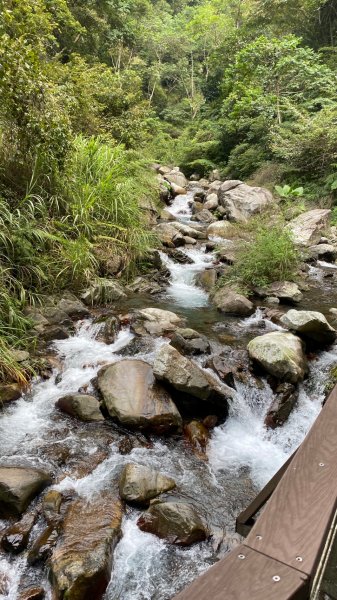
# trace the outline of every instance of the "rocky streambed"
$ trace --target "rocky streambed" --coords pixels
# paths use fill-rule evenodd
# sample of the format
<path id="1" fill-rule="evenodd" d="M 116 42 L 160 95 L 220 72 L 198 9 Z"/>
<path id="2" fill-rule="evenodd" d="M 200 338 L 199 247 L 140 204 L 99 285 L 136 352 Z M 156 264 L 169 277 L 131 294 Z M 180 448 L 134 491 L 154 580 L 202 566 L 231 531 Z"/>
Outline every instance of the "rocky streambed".
<path id="1" fill-rule="evenodd" d="M 249 299 L 229 289 L 219 292 L 214 286 L 228 264 L 235 260 L 235 242 L 227 235 L 233 219 L 237 221 L 273 201 L 269 193 L 238 182 L 187 182 L 180 172 L 160 168 L 175 198 L 169 197 L 164 184 L 161 193 L 168 204 L 154 224 L 163 244 L 161 253 L 154 253 L 151 271 L 124 288 L 113 279 L 94 284 L 79 300 L 68 296 L 42 311 L 32 311 L 38 332 L 44 339 L 54 367 L 50 376 L 34 380 L 30 390 L 5 402 L 0 417 L 0 502 L 1 516 L 0 597 L 7 600 L 51 599 L 168 600 L 240 541 L 233 528 L 236 516 L 299 445 L 321 408 L 337 357 L 333 310 L 336 296 L 334 230 L 325 241 L 327 214 L 316 213 L 297 223 L 297 234 L 310 250 L 301 288 L 290 282 L 278 282 Z"/>

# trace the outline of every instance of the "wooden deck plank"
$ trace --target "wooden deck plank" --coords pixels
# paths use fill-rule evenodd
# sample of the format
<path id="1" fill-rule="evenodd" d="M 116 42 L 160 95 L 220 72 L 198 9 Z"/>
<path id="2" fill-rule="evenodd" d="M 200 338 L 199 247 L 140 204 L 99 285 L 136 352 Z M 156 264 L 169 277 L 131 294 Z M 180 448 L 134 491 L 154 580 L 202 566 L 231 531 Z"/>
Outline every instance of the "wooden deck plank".
<path id="1" fill-rule="evenodd" d="M 279 561 L 309 574 L 313 574 L 337 505 L 337 391 L 335 387 L 323 409 L 295 456 L 291 464 L 275 490 L 265 509 L 245 541 L 247 545 Z"/>
<path id="2" fill-rule="evenodd" d="M 174 600 L 307 600 L 308 596 L 309 584 L 308 578 L 299 571 L 278 562 L 245 546 L 241 545 L 212 567 L 182 592 L 176 596 Z M 272 580 L 275 576 L 280 579 L 276 581 Z M 245 559 L 240 559 L 239 555 L 244 555 Z"/>

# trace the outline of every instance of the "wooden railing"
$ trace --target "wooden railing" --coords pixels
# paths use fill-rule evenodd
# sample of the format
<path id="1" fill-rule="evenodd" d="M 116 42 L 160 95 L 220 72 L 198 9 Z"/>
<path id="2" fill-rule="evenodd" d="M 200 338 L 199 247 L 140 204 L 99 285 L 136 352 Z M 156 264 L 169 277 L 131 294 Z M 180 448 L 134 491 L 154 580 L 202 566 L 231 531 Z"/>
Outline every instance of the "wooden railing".
<path id="1" fill-rule="evenodd" d="M 337 505 L 337 385 L 333 390 L 307 436 L 296 452 L 281 470 L 258 496 L 250 508 L 241 513 L 237 521 L 237 530 L 247 536 L 243 543 L 212 567 L 177 596 L 176 600 L 308 600 L 314 584 L 323 568 L 325 555 L 328 551 L 332 532 L 336 528 L 335 520 Z M 253 517 L 269 497 L 267 504 L 255 523 Z"/>

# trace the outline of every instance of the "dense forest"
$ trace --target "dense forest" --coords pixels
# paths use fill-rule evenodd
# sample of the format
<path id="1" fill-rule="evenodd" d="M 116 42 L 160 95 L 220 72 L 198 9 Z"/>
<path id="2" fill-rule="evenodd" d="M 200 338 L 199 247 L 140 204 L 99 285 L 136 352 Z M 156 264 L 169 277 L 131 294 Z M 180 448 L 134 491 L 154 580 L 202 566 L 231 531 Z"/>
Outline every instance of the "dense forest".
<path id="1" fill-rule="evenodd" d="M 23 346 L 29 342 L 30 320 L 21 312 L 26 304 L 39 302 L 43 296 L 65 288 L 77 291 L 96 275 L 105 276 L 105 261 L 115 254 L 125 256 L 125 276 L 138 267 L 155 241 L 144 219 L 141 204 L 158 197 L 157 182 L 149 166 L 153 162 L 179 165 L 186 175 L 207 175 L 216 168 L 222 176 L 247 180 L 274 189 L 275 184 L 287 199 L 301 195 L 318 207 L 333 207 L 337 188 L 337 112 L 336 79 L 337 4 L 335 0 L 215 0 L 0 0 L 0 90 L 0 248 L 1 256 L 0 327 L 3 370 L 11 367 L 9 344 Z"/>

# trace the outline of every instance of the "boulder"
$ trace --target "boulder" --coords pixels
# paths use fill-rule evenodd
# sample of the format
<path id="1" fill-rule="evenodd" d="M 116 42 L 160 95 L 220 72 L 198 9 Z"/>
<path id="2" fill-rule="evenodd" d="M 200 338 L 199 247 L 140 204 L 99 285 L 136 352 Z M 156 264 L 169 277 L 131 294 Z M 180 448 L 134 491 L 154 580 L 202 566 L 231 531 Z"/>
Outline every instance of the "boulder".
<path id="1" fill-rule="evenodd" d="M 154 295 L 160 293 L 162 289 L 161 285 L 144 277 L 137 277 L 133 282 L 126 287 L 127 291 L 134 293 L 147 294 Z"/>
<path id="2" fill-rule="evenodd" d="M 0 513 L 5 515 L 10 514 L 16 515 L 21 514 L 25 511 L 29 504 L 38 493 L 44 488 L 51 483 L 51 478 L 46 472 L 34 468 L 14 467 L 0 467 Z"/>
<path id="3" fill-rule="evenodd" d="M 184 238 L 182 234 L 174 227 L 172 223 L 159 223 L 154 229 L 154 231 L 163 245 L 172 248 L 182 246 L 185 244 Z"/>
<path id="4" fill-rule="evenodd" d="M 55 405 L 59 410 L 80 420 L 86 422 L 91 422 L 104 421 L 104 418 L 100 410 L 100 403 L 93 395 L 79 394 L 70 394 L 62 397 L 57 401 Z"/>
<path id="5" fill-rule="evenodd" d="M 175 481 L 171 478 L 164 476 L 159 472 L 142 465 L 128 464 L 124 467 L 119 484 L 119 491 L 122 499 L 130 503 L 134 503 L 138 505 L 148 505 L 149 501 L 162 493 L 173 489 L 176 485 Z"/>
<path id="6" fill-rule="evenodd" d="M 222 312 L 227 314 L 231 314 L 241 316 L 248 316 L 254 313 L 254 306 L 252 302 L 244 296 L 226 286 L 219 289 L 214 295 L 212 299 L 216 307 Z"/>
<path id="7" fill-rule="evenodd" d="M 156 377 L 159 381 L 163 381 L 174 389 L 187 395 L 195 399 L 212 403 L 220 410 L 222 414 L 227 414 L 228 406 L 228 401 L 233 395 L 233 391 L 225 385 L 220 384 L 217 379 L 190 360 L 182 355 L 174 348 L 170 345 L 163 345 L 160 349 L 155 358 L 153 370 Z"/>
<path id="8" fill-rule="evenodd" d="M 61 505 L 63 501 L 63 497 L 60 491 L 52 489 L 47 492 L 44 496 L 42 501 L 42 505 L 43 515 L 45 519 L 49 525 L 57 525 L 61 519 L 60 512 Z"/>
<path id="9" fill-rule="evenodd" d="M 191 504 L 179 502 L 164 502 L 154 504 L 149 510 L 140 517 L 137 523 L 141 530 L 155 535 L 162 539 L 166 539 L 170 543 L 176 545 L 186 546 L 203 541 L 207 538 L 209 534 L 205 525 L 195 509 Z"/>
<path id="10" fill-rule="evenodd" d="M 181 416 L 167 391 L 155 381 L 151 366 L 142 360 L 126 359 L 104 368 L 98 373 L 98 386 L 104 400 L 105 405 L 111 417 L 115 418 L 124 425 L 141 429 L 149 429 L 157 433 L 163 433 L 181 428 Z"/>
<path id="11" fill-rule="evenodd" d="M 173 195 L 173 196 L 184 195 L 186 194 L 186 188 L 181 186 L 174 183 L 170 183 L 170 189 Z"/>
<path id="12" fill-rule="evenodd" d="M 209 439 L 209 430 L 204 424 L 198 421 L 194 420 L 184 426 L 184 433 L 186 437 L 191 445 L 195 454 L 200 458 L 205 459 L 207 458 L 206 451 L 207 444 Z"/>
<path id="13" fill-rule="evenodd" d="M 97 498 L 89 504 L 84 499 L 79 499 L 72 503 L 67 513 L 63 526 L 62 539 L 53 552 L 50 561 L 51 579 L 53 584 L 55 599 L 60 600 L 65 598 L 69 600 L 86 600 L 93 598 L 100 600 L 103 596 L 110 579 L 113 551 L 121 535 L 122 505 L 118 499 L 106 493 L 101 493 Z"/>
<path id="14" fill-rule="evenodd" d="M 197 239 L 202 239 L 205 237 L 203 231 L 200 231 L 200 230 L 179 222 L 176 222 L 171 225 L 184 236 L 186 236 Z"/>
<path id="15" fill-rule="evenodd" d="M 189 236 L 184 236 L 185 245 L 193 246 L 197 244 L 197 242 L 195 238 L 187 237 Z"/>
<path id="16" fill-rule="evenodd" d="M 271 192 L 265 188 L 248 186 L 240 181 L 226 181 L 219 187 L 218 194 L 219 203 L 225 208 L 227 217 L 231 221 L 245 222 L 252 216 L 260 213 L 273 206 L 276 206 L 276 202 Z"/>
<path id="17" fill-rule="evenodd" d="M 302 381 L 308 370 L 306 359 L 304 354 L 301 340 L 291 333 L 277 332 L 271 332 L 253 339 L 248 345 L 248 351 L 250 358 L 263 368 L 266 371 L 281 381 L 286 381 L 292 383 L 296 383 Z"/>
<path id="18" fill-rule="evenodd" d="M 21 592 L 18 598 L 18 600 L 44 600 L 45 596 L 45 591 L 42 587 L 38 587 L 33 587 L 27 588 Z"/>
<path id="19" fill-rule="evenodd" d="M 327 209 L 315 209 L 301 214 L 286 225 L 291 232 L 295 243 L 301 246 L 311 246 L 319 243 L 322 233 L 328 229 L 331 210 Z"/>
<path id="20" fill-rule="evenodd" d="M 300 302 L 303 296 L 297 284 L 293 282 L 284 281 L 280 282 L 275 282 L 264 288 L 254 290 L 259 296 L 264 297 L 275 297 L 282 301 L 286 303 L 296 303 Z"/>
<path id="21" fill-rule="evenodd" d="M 210 352 L 210 345 L 208 339 L 203 335 L 192 329 L 186 328 L 178 328 L 174 333 L 171 340 L 170 344 L 180 352 L 183 354 L 191 355 L 195 355 Z"/>
<path id="22" fill-rule="evenodd" d="M 208 237 L 218 237 L 226 239 L 232 235 L 235 231 L 233 224 L 228 221 L 219 221 L 209 225 L 207 229 L 207 233 Z"/>
<path id="23" fill-rule="evenodd" d="M 1 546 L 8 552 L 15 554 L 22 552 L 27 547 L 29 539 L 30 534 L 34 525 L 36 518 L 36 513 L 28 513 L 18 522 L 6 528 L 2 533 Z"/>
<path id="24" fill-rule="evenodd" d="M 216 221 L 216 220 L 212 213 L 208 210 L 204 208 L 195 214 L 194 214 L 191 220 L 203 223 L 212 223 Z"/>
<path id="25" fill-rule="evenodd" d="M 284 424 L 287 420 L 297 402 L 299 393 L 297 388 L 293 384 L 285 382 L 278 386 L 275 391 L 275 397 L 271 405 L 268 410 L 265 420 L 265 425 L 269 428 L 274 429 Z"/>
<path id="26" fill-rule="evenodd" d="M 51 326 L 44 327 L 38 326 L 42 329 L 36 327 L 35 330 L 39 332 L 41 338 L 46 342 L 51 342 L 55 340 L 64 340 L 70 338 L 69 333 L 65 327 L 60 325 L 49 325 Z"/>
<path id="27" fill-rule="evenodd" d="M 17 383 L 12 383 L 8 384 L 0 384 L 0 405 L 8 403 L 16 400 L 20 398 L 22 394 L 22 390 L 21 386 Z"/>
<path id="28" fill-rule="evenodd" d="M 132 328 L 135 333 L 139 335 L 149 335 L 162 336 L 171 333 L 184 323 L 183 321 L 179 316 L 172 312 L 156 308 L 145 308 L 147 309 L 136 310 L 132 319 Z"/>
<path id="29" fill-rule="evenodd" d="M 217 209 L 219 205 L 217 193 L 212 193 L 208 195 L 205 203 L 204 204 L 204 208 L 211 211 Z"/>
<path id="30" fill-rule="evenodd" d="M 174 184 L 182 188 L 186 188 L 188 184 L 188 182 L 186 178 L 182 172 L 178 169 L 174 169 L 169 172 L 164 174 L 166 180 L 170 182 L 170 184 Z"/>
<path id="31" fill-rule="evenodd" d="M 219 355 L 215 355 L 210 358 L 207 362 L 206 366 L 214 370 L 220 378 L 227 385 L 235 389 L 235 376 L 237 373 L 237 368 L 230 364 L 229 365 L 228 357 L 223 357 Z"/>
<path id="32" fill-rule="evenodd" d="M 201 273 L 199 273 L 197 278 L 199 285 L 205 289 L 205 290 L 209 291 L 213 289 L 217 281 L 217 271 L 214 269 L 207 269 Z"/>
<path id="33" fill-rule="evenodd" d="M 72 327 L 72 320 L 66 312 L 55 306 L 47 306 L 43 308 L 42 307 L 41 311 L 43 315 L 47 320 L 49 324 L 54 325 L 62 325 L 65 327 Z"/>
<path id="34" fill-rule="evenodd" d="M 330 244 L 324 244 L 320 244 L 312 246 L 308 249 L 308 256 L 309 260 L 321 260 L 329 262 L 334 262 L 337 257 L 337 247 Z"/>
<path id="35" fill-rule="evenodd" d="M 123 289 L 120 284 L 115 281 L 108 279 L 102 279 L 92 284 L 89 289 L 82 293 L 81 298 L 85 304 L 89 306 L 115 302 L 121 299 L 127 297 Z"/>
<path id="36" fill-rule="evenodd" d="M 186 254 L 182 251 L 178 249 L 168 249 L 167 251 L 167 255 L 175 262 L 182 264 L 193 264 L 193 259 L 191 258 Z"/>
<path id="37" fill-rule="evenodd" d="M 58 531 L 55 525 L 51 524 L 46 527 L 38 536 L 31 547 L 28 553 L 27 560 L 28 564 L 32 566 L 37 564 L 47 562 L 45 561 L 51 557 L 52 551 L 56 544 L 58 540 Z"/>
<path id="38" fill-rule="evenodd" d="M 336 338 L 336 331 L 329 323 L 326 318 L 322 313 L 314 311 L 300 311 L 293 309 L 290 310 L 280 318 L 280 321 L 283 326 L 298 334 L 306 340 L 312 341 L 318 344 L 324 345 L 333 343 Z"/>

